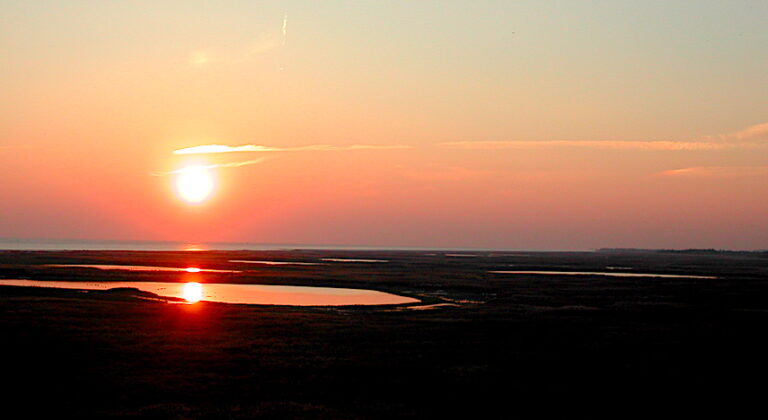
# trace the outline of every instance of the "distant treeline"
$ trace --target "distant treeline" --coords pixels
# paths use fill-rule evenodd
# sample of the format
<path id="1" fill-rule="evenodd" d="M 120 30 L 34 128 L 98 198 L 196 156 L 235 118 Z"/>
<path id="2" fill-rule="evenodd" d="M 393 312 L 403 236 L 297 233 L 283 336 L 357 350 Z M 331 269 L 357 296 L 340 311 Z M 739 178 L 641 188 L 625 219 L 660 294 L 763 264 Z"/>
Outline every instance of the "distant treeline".
<path id="1" fill-rule="evenodd" d="M 743 251 L 719 249 L 710 248 L 704 249 L 698 249 L 694 248 L 686 249 L 653 249 L 631 248 L 599 248 L 597 252 L 629 253 L 662 253 L 685 254 L 717 254 L 740 255 L 761 256 L 768 257 L 768 250 Z"/>

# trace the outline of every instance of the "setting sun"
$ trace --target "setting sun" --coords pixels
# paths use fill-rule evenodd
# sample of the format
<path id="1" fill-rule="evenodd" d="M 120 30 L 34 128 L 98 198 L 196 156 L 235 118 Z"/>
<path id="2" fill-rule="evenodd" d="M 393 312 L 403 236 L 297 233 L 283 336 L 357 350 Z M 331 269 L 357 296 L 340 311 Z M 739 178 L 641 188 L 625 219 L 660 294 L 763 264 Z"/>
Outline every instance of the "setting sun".
<path id="1" fill-rule="evenodd" d="M 208 168 L 201 166 L 190 166 L 179 171 L 176 180 L 176 191 L 181 199 L 191 204 L 197 204 L 202 202 L 209 198 L 213 191 L 214 187 L 214 183 L 213 176 Z"/>
<path id="2" fill-rule="evenodd" d="M 188 282 L 183 287 L 183 296 L 185 300 L 189 303 L 195 303 L 201 300 L 203 296 L 203 289 L 201 284 L 196 282 Z"/>

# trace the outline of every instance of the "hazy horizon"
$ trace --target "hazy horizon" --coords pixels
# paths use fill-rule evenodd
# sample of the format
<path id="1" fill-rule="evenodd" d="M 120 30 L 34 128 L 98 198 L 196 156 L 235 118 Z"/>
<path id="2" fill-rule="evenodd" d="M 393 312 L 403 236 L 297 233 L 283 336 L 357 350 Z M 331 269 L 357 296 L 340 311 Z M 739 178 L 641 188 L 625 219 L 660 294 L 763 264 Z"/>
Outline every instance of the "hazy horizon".
<path id="1" fill-rule="evenodd" d="M 768 249 L 768 101 L 764 92 L 768 82 L 768 3 L 748 0 L 596 1 L 326 1 L 131 1 L 74 0 L 37 2 L 1 2 L 0 63 L 0 237 L 200 243 L 296 244 L 382 248 L 552 250 L 590 250 L 600 248 L 705 248 L 751 250 Z"/>
<path id="2" fill-rule="evenodd" d="M 605 250 L 620 251 L 654 251 L 677 250 L 682 251 L 699 250 L 706 251 L 711 250 L 727 252 L 764 252 L 768 250 L 759 248 L 753 249 L 697 248 L 640 248 L 616 246 L 607 246 L 585 249 L 578 248 L 566 249 L 501 248 L 459 247 L 400 246 L 395 244 L 384 245 L 285 243 L 233 242 L 212 242 L 192 243 L 181 241 L 136 240 L 104 239 L 31 238 L 0 238 L 0 250 L 73 250 L 178 251 L 228 251 L 247 250 L 251 251 L 264 250 L 329 250 L 352 251 L 401 251 L 472 252 L 597 252 Z"/>
<path id="3" fill-rule="evenodd" d="M 238 242 L 212 242 L 192 243 L 181 241 L 100 239 L 36 238 L 0 238 L 0 250 L 110 250 L 145 251 L 156 250 L 161 251 L 186 250 L 190 251 L 257 250 L 312 249 L 323 250 L 357 250 L 428 251 L 472 251 L 483 252 L 487 251 L 512 252 L 568 251 L 581 252 L 589 252 L 595 250 L 587 249 L 576 249 L 550 250 L 458 247 L 431 247 L 384 245 L 377 246 L 367 245 L 343 244 L 278 243 Z M 77 247 L 81 245 L 86 247 Z"/>

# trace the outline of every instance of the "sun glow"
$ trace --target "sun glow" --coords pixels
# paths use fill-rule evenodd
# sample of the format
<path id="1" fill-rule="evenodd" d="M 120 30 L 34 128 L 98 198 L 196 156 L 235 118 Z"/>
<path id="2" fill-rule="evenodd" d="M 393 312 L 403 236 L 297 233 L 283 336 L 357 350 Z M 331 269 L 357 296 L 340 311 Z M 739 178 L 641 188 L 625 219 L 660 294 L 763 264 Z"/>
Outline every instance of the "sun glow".
<path id="1" fill-rule="evenodd" d="M 196 282 L 190 282 L 183 285 L 183 296 L 185 300 L 189 303 L 195 303 L 201 300 L 203 296 L 203 289 L 201 284 Z"/>
<path id="2" fill-rule="evenodd" d="M 180 198 L 190 204 L 199 204 L 209 198 L 213 191 L 214 185 L 213 176 L 208 168 L 201 166 L 190 166 L 179 171 L 176 180 L 176 191 Z"/>

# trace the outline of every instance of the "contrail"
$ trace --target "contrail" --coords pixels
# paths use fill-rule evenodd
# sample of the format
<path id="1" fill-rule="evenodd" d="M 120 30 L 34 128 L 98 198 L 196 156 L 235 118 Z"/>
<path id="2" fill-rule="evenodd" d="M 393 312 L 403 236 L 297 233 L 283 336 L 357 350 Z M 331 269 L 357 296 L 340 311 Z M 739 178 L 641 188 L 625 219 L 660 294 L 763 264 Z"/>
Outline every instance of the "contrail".
<path id="1" fill-rule="evenodd" d="M 285 46 L 286 45 L 287 37 L 288 13 L 286 12 L 285 12 L 283 21 L 282 26 L 282 34 L 283 38 L 282 41 L 282 45 Z"/>

